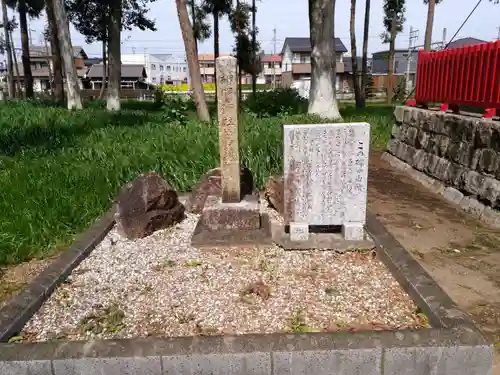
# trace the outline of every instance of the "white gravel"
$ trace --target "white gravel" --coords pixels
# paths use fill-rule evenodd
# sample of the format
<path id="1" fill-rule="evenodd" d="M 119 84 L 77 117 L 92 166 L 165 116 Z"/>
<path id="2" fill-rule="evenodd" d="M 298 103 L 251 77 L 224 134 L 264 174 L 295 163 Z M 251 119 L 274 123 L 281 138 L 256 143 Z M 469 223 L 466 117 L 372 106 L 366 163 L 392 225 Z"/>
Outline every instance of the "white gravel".
<path id="1" fill-rule="evenodd" d="M 41 341 L 57 338 L 77 339 L 100 338 L 126 338 L 152 335 L 181 336 L 197 334 L 232 334 L 349 329 L 396 329 L 419 326 L 421 322 L 415 313 L 416 307 L 385 267 L 369 253 L 354 252 L 343 254 L 324 251 L 285 251 L 279 247 L 257 248 L 238 248 L 219 250 L 199 250 L 190 246 L 190 238 L 198 219 L 197 215 L 190 214 L 182 223 L 140 240 L 130 241 L 121 237 L 114 228 L 102 242 L 56 291 L 28 323 L 22 333 L 26 341 Z"/>

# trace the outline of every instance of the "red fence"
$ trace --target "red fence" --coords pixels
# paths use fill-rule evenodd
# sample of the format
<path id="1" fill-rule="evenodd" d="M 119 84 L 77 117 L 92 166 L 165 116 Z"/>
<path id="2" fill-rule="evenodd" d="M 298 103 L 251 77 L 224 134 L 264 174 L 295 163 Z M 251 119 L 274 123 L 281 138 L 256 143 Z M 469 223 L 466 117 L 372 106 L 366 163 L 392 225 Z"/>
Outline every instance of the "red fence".
<path id="1" fill-rule="evenodd" d="M 500 110 L 500 41 L 487 43 L 453 49 L 431 52 L 420 51 L 418 61 L 417 73 L 416 94 L 416 103 L 441 103 L 456 106 L 476 107 L 494 110 Z"/>

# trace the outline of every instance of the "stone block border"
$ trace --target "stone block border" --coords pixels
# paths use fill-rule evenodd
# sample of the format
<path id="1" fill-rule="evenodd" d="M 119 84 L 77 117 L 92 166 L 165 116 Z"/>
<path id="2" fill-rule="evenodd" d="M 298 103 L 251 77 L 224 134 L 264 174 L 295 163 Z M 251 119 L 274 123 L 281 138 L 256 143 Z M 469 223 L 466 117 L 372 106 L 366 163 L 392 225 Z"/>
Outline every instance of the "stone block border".
<path id="1" fill-rule="evenodd" d="M 279 334 L 204 337 L 142 338 L 116 340 L 56 341 L 28 344 L 16 344 L 0 343 L 0 374 L 19 375 L 35 374 L 40 375 L 165 375 L 169 374 L 184 375 L 234 374 L 243 375 L 280 375 L 291 374 L 332 375 L 338 374 L 373 375 L 435 374 L 440 375 L 491 375 L 493 349 L 473 323 L 454 303 L 418 263 L 384 227 L 373 213 L 368 212 L 366 230 L 373 238 L 380 258 L 427 316 L 433 328 L 418 330 L 363 332 Z M 37 278 L 6 306 L 0 310 L 0 323 L 1 341 L 7 341 L 9 336 L 20 330 L 53 291 L 92 250 L 114 225 L 113 210 L 110 210 Z"/>
<path id="2" fill-rule="evenodd" d="M 490 207 L 485 205 L 472 196 L 466 196 L 458 190 L 450 186 L 447 186 L 442 182 L 424 173 L 417 170 L 410 165 L 387 152 L 382 155 L 382 159 L 388 162 L 391 166 L 400 171 L 404 172 L 416 181 L 431 191 L 435 193 L 443 196 L 445 200 L 457 206 L 463 211 L 472 215 L 477 219 L 489 226 L 495 229 L 500 229 L 500 213 Z"/>

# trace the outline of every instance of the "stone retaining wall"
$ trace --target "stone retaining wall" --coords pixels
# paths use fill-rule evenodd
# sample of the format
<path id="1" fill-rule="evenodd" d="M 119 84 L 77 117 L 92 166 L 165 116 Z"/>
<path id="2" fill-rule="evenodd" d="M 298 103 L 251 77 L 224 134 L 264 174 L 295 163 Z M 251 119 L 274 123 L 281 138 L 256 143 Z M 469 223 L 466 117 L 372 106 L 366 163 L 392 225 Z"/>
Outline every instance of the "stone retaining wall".
<path id="1" fill-rule="evenodd" d="M 398 106 L 395 111 L 396 122 L 392 130 L 392 137 L 388 145 L 388 152 L 398 159 L 406 163 L 409 167 L 386 156 L 393 166 L 406 171 L 420 182 L 445 197 L 448 201 L 460 205 L 463 210 L 470 213 L 494 227 L 500 227 L 500 122 L 470 116 L 466 116 L 403 106 Z"/>

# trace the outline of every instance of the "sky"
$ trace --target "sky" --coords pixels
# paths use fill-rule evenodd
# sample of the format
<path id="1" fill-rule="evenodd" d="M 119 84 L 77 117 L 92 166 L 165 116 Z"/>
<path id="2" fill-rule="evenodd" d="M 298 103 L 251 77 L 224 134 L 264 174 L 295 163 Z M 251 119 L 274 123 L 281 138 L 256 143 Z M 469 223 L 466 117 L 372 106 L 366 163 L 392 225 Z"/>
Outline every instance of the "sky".
<path id="1" fill-rule="evenodd" d="M 266 53 L 272 53 L 274 48 L 273 37 L 273 29 L 276 29 L 276 52 L 280 52 L 286 37 L 309 37 L 308 0 L 257 0 L 257 14 L 258 40 Z M 174 0 L 158 0 L 150 6 L 150 16 L 156 20 L 157 32 L 145 32 L 138 30 L 122 33 L 122 53 L 171 53 L 177 55 L 185 54 Z M 447 42 L 452 37 L 476 4 L 476 0 L 444 0 L 436 8 L 433 32 L 433 41 L 437 42 L 442 40 L 443 28 L 447 28 Z M 494 5 L 487 0 L 483 1 L 455 39 L 462 37 L 473 37 L 488 41 L 496 40 L 499 36 L 500 18 L 500 5 Z M 407 0 L 406 20 L 403 32 L 397 36 L 396 48 L 408 48 L 410 27 L 418 31 L 417 46 L 424 43 L 427 9 L 422 0 Z M 379 36 L 383 30 L 383 0 L 371 0 L 369 43 L 369 53 L 387 49 L 388 45 L 383 44 Z M 351 0 L 337 0 L 335 12 L 335 33 L 350 51 L 349 23 Z M 220 25 L 220 52 L 231 52 L 234 43 L 227 20 L 223 19 Z M 100 55 L 102 47 L 98 44 L 86 45 L 83 37 L 71 28 L 72 45 L 82 45 L 89 56 L 96 57 Z M 357 0 L 356 32 L 358 51 L 361 51 L 363 30 L 365 0 Z M 41 34 L 45 23 L 45 17 L 38 20 L 31 20 L 30 25 L 33 44 L 38 45 L 42 42 Z M 213 39 L 211 38 L 199 45 L 200 52 L 213 52 Z M 14 36 L 16 47 L 20 46 L 19 30 L 16 30 Z"/>

